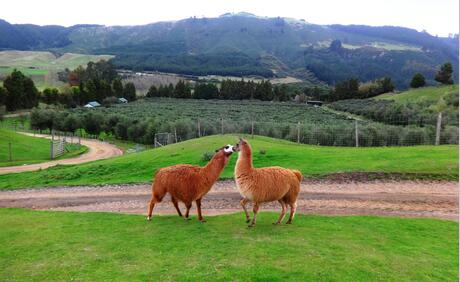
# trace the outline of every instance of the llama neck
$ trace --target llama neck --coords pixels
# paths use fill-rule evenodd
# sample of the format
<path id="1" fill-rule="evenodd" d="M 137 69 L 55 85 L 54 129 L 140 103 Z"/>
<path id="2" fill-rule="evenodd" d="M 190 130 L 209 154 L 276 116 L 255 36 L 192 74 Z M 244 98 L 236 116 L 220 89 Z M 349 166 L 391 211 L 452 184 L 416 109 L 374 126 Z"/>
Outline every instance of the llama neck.
<path id="1" fill-rule="evenodd" d="M 245 147 L 239 154 L 237 162 L 235 169 L 236 172 L 243 173 L 249 170 L 253 169 L 252 151 L 250 147 L 248 145 L 246 149 Z"/>
<path id="2" fill-rule="evenodd" d="M 219 177 L 221 173 L 225 166 L 225 162 L 223 157 L 219 157 L 218 158 L 217 153 L 208 163 L 204 168 L 203 166 L 202 172 L 206 175 L 205 179 L 210 182 L 214 183 Z"/>

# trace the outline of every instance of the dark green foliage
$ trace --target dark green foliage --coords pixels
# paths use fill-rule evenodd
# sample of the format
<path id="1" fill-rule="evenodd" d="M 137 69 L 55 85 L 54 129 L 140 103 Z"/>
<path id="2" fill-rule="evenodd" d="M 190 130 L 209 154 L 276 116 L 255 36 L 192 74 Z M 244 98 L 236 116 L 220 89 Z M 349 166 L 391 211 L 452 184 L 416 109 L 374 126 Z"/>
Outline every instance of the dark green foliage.
<path id="1" fill-rule="evenodd" d="M 174 98 L 183 98 L 188 99 L 186 98 L 191 98 L 191 88 L 189 84 L 184 82 L 185 81 L 181 80 L 176 84 L 173 95 Z"/>
<path id="2" fill-rule="evenodd" d="M 132 101 L 136 100 L 136 90 L 134 84 L 131 82 L 127 83 L 126 83 L 125 87 L 124 85 L 123 93 L 124 99 L 125 97 L 128 101 Z"/>
<path id="3" fill-rule="evenodd" d="M 34 107 L 38 105 L 39 97 L 39 92 L 36 88 L 33 81 L 29 78 L 25 76 L 18 70 L 14 70 L 11 74 L 6 77 L 3 83 L 3 85 L 6 90 L 6 99 L 5 103 L 8 111 L 13 111 L 19 109 L 29 109 Z"/>
<path id="4" fill-rule="evenodd" d="M 40 97 L 42 102 L 46 104 L 54 104 L 54 105 L 58 104 L 59 100 L 59 90 L 55 88 L 47 88 L 45 89 L 44 89 Z"/>
<path id="5" fill-rule="evenodd" d="M 330 100 L 341 100 L 353 98 L 359 96 L 359 80 L 356 78 L 351 78 L 348 80 L 337 83 L 334 89 L 333 95 L 330 98 Z"/>
<path id="6" fill-rule="evenodd" d="M 420 73 L 416 73 L 413 77 L 411 82 L 409 87 L 416 88 L 422 87 L 426 85 L 425 77 Z"/>
<path id="7" fill-rule="evenodd" d="M 443 64 L 440 69 L 437 73 L 435 77 L 435 80 L 443 84 L 453 84 L 452 74 L 453 72 L 452 64 L 448 62 L 444 64 Z"/>
<path id="8" fill-rule="evenodd" d="M 112 91 L 115 97 L 122 97 L 123 95 L 123 86 L 120 78 L 115 78 L 112 83 Z"/>
<path id="9" fill-rule="evenodd" d="M 7 92 L 5 88 L 1 86 L 0 87 L 0 106 L 1 106 L 5 105 L 7 97 Z"/>
<path id="10" fill-rule="evenodd" d="M 146 95 L 146 97 L 152 98 L 155 97 L 160 97 L 159 94 L 159 92 L 156 86 L 152 85 L 149 89 Z"/>
<path id="11" fill-rule="evenodd" d="M 219 97 L 219 90 L 215 84 L 211 83 L 197 83 L 195 86 L 193 96 L 194 99 L 218 99 Z"/>

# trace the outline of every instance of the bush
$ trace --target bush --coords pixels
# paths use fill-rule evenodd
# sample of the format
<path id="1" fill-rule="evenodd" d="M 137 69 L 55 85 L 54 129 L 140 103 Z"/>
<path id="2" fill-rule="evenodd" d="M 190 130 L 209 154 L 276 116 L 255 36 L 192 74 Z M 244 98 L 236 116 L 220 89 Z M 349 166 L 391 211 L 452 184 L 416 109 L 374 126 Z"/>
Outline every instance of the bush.
<path id="1" fill-rule="evenodd" d="M 206 152 L 204 153 L 203 154 L 201 160 L 202 161 L 207 162 L 211 160 L 214 155 L 214 153 L 212 152 Z"/>

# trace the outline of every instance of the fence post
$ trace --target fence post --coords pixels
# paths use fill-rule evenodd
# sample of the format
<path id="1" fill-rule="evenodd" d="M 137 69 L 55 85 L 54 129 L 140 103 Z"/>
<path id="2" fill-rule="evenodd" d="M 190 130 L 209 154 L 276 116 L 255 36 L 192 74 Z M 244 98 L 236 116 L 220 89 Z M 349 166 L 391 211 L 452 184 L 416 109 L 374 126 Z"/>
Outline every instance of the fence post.
<path id="1" fill-rule="evenodd" d="M 11 163 L 12 159 L 12 151 L 11 142 L 7 143 L 9 144 L 9 160 Z"/>
<path id="2" fill-rule="evenodd" d="M 254 136 L 254 121 L 251 121 L 251 137 L 253 140 Z"/>
<path id="3" fill-rule="evenodd" d="M 225 134 L 224 133 L 224 121 L 222 116 L 221 118 L 221 135 Z"/>
<path id="4" fill-rule="evenodd" d="M 355 120 L 355 146 L 358 147 L 359 147 L 359 141 L 358 126 L 358 122 L 359 121 Z"/>
<path id="5" fill-rule="evenodd" d="M 50 159 L 52 160 L 54 157 L 53 151 L 54 149 L 53 142 L 53 138 L 50 142 Z"/>
<path id="6" fill-rule="evenodd" d="M 439 112 L 438 115 L 437 119 L 436 134 L 435 145 L 440 145 L 440 136 L 441 132 L 442 118 L 442 112 Z"/>
<path id="7" fill-rule="evenodd" d="M 177 140 L 177 132 L 176 128 L 174 128 L 174 131 L 175 143 L 179 142 Z"/>
<path id="8" fill-rule="evenodd" d="M 198 133 L 198 138 L 202 137 L 201 136 L 201 133 L 200 122 L 198 119 L 197 123 Z"/>
<path id="9" fill-rule="evenodd" d="M 300 143 L 300 123 L 301 125 L 300 120 L 297 125 L 297 143 Z"/>

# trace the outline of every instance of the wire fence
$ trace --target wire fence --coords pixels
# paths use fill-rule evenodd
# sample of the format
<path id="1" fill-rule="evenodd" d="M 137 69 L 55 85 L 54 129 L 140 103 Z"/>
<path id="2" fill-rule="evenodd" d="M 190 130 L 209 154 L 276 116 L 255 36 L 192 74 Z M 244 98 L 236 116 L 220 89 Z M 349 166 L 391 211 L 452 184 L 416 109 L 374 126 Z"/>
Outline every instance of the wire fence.
<path id="1" fill-rule="evenodd" d="M 182 120 L 170 125 L 170 132 L 163 133 L 156 135 L 158 139 L 162 136 L 162 145 L 183 141 L 194 138 L 218 134 L 232 134 L 259 135 L 288 140 L 298 143 L 327 146 L 366 147 L 393 146 L 433 145 L 458 144 L 459 136 L 458 126 L 449 125 L 440 114 L 435 124 L 430 124 L 422 126 L 410 125 L 405 126 L 354 119 L 347 120 L 347 122 L 331 123 L 285 123 L 246 121 L 233 121 L 222 118 L 217 121 L 198 121 Z"/>
<path id="2" fill-rule="evenodd" d="M 245 119 L 241 120 L 227 119 L 223 117 L 216 119 L 181 119 L 173 121 L 159 122 L 153 127 L 143 123 L 138 123 L 127 129 L 123 136 L 117 136 L 116 125 L 111 129 L 107 127 L 104 131 L 89 135 L 85 129 L 79 129 L 72 133 L 61 131 L 53 130 L 55 135 L 67 136 L 67 138 L 89 138 L 105 140 L 107 136 L 151 145 L 156 147 L 184 141 L 190 139 L 219 134 L 230 134 L 259 135 L 288 140 L 299 143 L 326 146 L 368 147 L 387 146 L 440 145 L 447 144 L 458 144 L 459 138 L 459 132 L 458 125 L 451 118 L 438 114 L 435 119 L 431 119 L 429 123 L 418 125 L 404 125 L 404 121 L 389 119 L 384 122 L 377 122 L 350 116 L 341 119 L 324 121 L 320 120 L 305 120 L 296 123 L 290 122 L 258 121 Z M 31 132 L 51 134 L 51 130 L 34 131 L 16 124 L 13 129 Z"/>

